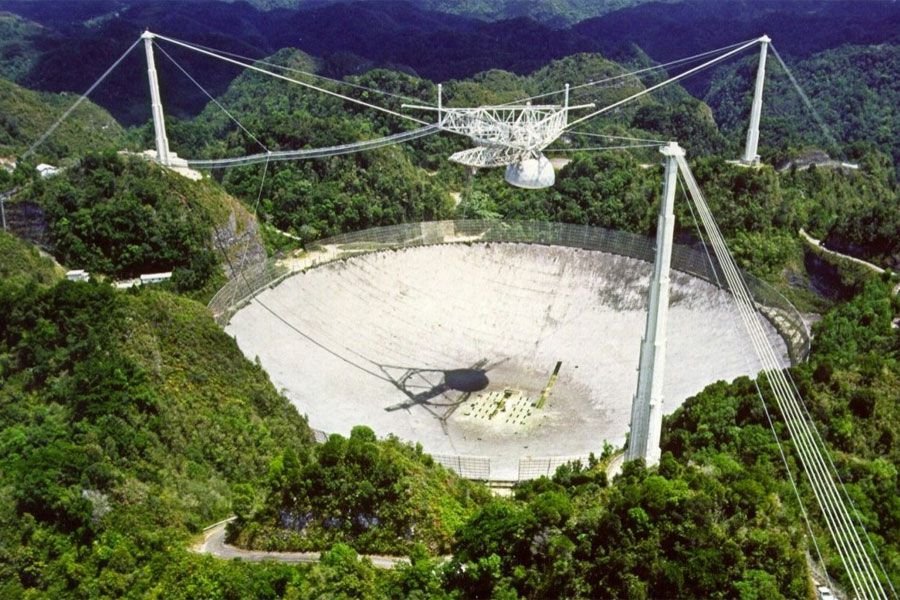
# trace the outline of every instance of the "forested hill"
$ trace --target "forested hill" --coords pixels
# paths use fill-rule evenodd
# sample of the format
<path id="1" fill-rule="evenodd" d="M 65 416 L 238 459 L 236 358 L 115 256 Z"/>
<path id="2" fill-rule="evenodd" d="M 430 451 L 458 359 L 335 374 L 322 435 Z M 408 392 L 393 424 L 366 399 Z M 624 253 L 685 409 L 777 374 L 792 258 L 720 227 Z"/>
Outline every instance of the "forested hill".
<path id="1" fill-rule="evenodd" d="M 605 469 L 612 447 L 587 467 L 565 465 L 554 476 L 519 485 L 511 498 L 490 498 L 483 485 L 461 481 L 417 448 L 394 440 L 379 440 L 364 426 L 315 446 L 305 419 L 198 303 L 223 279 L 228 237 L 260 244 L 250 212 L 304 240 L 375 225 L 444 218 L 529 219 L 594 225 L 651 235 L 656 225 L 662 172 L 656 147 L 627 152 L 571 152 L 548 190 L 522 190 L 506 185 L 501 168 L 472 173 L 445 159 L 469 141 L 441 134 L 359 155 L 233 168 L 194 182 L 139 157 L 85 149 L 120 142 L 121 129 L 90 129 L 105 112 L 86 104 L 74 130 L 61 130 L 47 154 L 69 158 L 61 174 L 41 180 L 26 163 L 11 176 L 0 170 L 0 184 L 19 183 L 15 202 L 30 202 L 44 211 L 52 244 L 61 261 L 118 279 L 155 269 L 176 271 L 170 285 L 120 291 L 102 281 L 66 282 L 50 259 L 18 239 L 0 233 L 0 598 L 533 598 L 811 598 L 808 555 L 812 553 L 795 492 L 810 510 L 812 533 L 838 586 L 849 586 L 815 501 L 785 442 L 785 461 L 757 396 L 766 379 L 714 383 L 665 420 L 661 464 L 649 469 L 636 460 L 611 481 Z M 842 147 L 861 169 L 774 169 L 771 158 L 806 148 L 806 124 L 778 100 L 792 93 L 775 82 L 762 141 L 766 163 L 756 170 L 728 165 L 739 149 L 747 93 L 753 60 L 723 74 L 709 96 L 721 115 L 677 86 L 588 126 L 588 133 L 679 139 L 687 148 L 698 181 L 739 265 L 789 294 L 803 312 L 822 312 L 809 361 L 792 368 L 794 379 L 893 583 L 900 572 L 900 451 L 896 432 L 900 379 L 900 302 L 888 277 L 827 264 L 796 235 L 799 227 L 885 267 L 900 266 L 900 209 L 895 164 L 877 147 L 856 143 Z M 621 74 L 626 68 L 593 51 L 546 60 L 576 47 L 574 29 L 543 38 L 550 28 L 532 20 L 486 23 L 397 3 L 320 5 L 304 14 L 337 19 L 319 24 L 325 39 L 295 11 L 260 11 L 246 3 L 71 3 L 68 21 L 51 2 L 1 2 L 31 19 L 8 28 L 17 38 L 0 40 L 0 50 L 25 80 L 84 88 L 148 25 L 183 38 L 330 75 L 353 73 L 349 82 L 430 101 L 435 84 L 400 62 L 421 59 L 423 68 L 481 72 L 446 82 L 445 99 L 450 106 L 504 102 L 579 80 Z M 403 128 L 393 119 L 253 73 L 204 69 L 205 62 L 173 52 L 256 137 L 241 131 L 203 92 L 181 93 L 190 85 L 158 54 L 166 98 L 183 101 L 167 120 L 173 150 L 190 157 L 237 156 L 262 150 L 314 147 L 374 138 Z M 814 82 L 810 90 L 826 109 L 842 142 L 890 129 L 896 55 L 870 47 L 843 47 L 808 57 L 798 72 Z M 320 565 L 220 561 L 187 551 L 203 527 L 230 514 L 238 516 L 230 539 L 255 548 L 323 550 Z M 7 112 L 0 113 L 10 153 L 21 151 L 59 111 L 56 100 L 7 84 Z M 146 117 L 145 65 L 138 51 L 101 97 L 137 124 L 122 142 L 150 148 L 152 136 Z M 856 24 L 860 40 L 893 22 L 878 10 L 849 18 L 836 2 L 829 16 Z M 608 101 L 644 88 L 650 81 L 631 78 L 573 99 Z M 353 550 L 410 553 L 411 564 L 380 572 Z M 678 241 L 696 244 L 694 216 L 679 197 L 676 220 Z M 387 43 L 370 57 L 340 50 L 337 37 L 361 51 Z M 627 58 L 643 65 L 656 55 L 629 46 Z M 557 142 L 564 149 L 594 141 L 571 134 Z M 841 112 L 840 102 L 861 102 L 870 110 Z M 781 414 L 772 413 L 776 435 L 787 442 Z M 399 97 L 366 98 L 399 110 Z M 293 49 L 299 35 L 321 54 Z M 394 69 L 369 70 L 401 53 Z M 815 9 L 796 23 L 823 22 Z M 773 131 L 786 135 L 787 147 L 773 144 Z"/>
<path id="2" fill-rule="evenodd" d="M 0 283 L 0 484 L 0 597 L 21 598 L 27 588 L 48 597 L 116 597 L 146 594 L 162 572 L 188 563 L 185 548 L 190 532 L 229 514 L 234 487 L 263 481 L 270 459 L 287 448 L 303 456 L 312 439 L 305 421 L 273 387 L 265 373 L 242 356 L 234 341 L 218 328 L 202 305 L 159 291 L 120 293 L 107 284 L 62 282 L 49 287 L 1 278 Z"/>
<path id="3" fill-rule="evenodd" d="M 173 271 L 171 284 L 175 290 L 207 297 L 220 286 L 231 273 L 232 262 L 261 260 L 265 255 L 255 219 L 243 205 L 210 180 L 191 181 L 142 158 L 108 153 L 87 153 L 75 160 L 59 174 L 47 179 L 33 177 L 20 183 L 17 193 L 6 203 L 11 215 L 22 204 L 36 207 L 42 216 L 46 247 L 66 266 L 117 279 L 135 278 L 143 274 L 165 271 Z"/>
<path id="4" fill-rule="evenodd" d="M 895 165 L 900 169 L 900 88 L 900 45 L 882 44 L 870 46 L 845 46 L 816 54 L 796 64 L 792 71 L 814 103 L 828 129 L 825 134 L 791 84 L 786 74 L 775 60 L 769 62 L 761 129 L 763 144 L 773 150 L 814 145 L 841 157 L 843 150 L 835 147 L 828 135 L 832 136 L 840 143 L 858 143 L 871 145 L 892 156 Z M 752 58 L 719 70 L 712 82 L 705 101 L 713 108 L 717 122 L 725 132 L 741 132 L 746 126 L 751 88 L 747 85 L 756 69 L 757 61 Z"/>
<path id="5" fill-rule="evenodd" d="M 44 133 L 77 98 L 74 94 L 54 94 L 33 92 L 0 77 L 0 157 L 14 156 L 23 152 Z M 125 145 L 125 134 L 123 128 L 108 112 L 88 100 L 83 103 L 65 120 L 52 137 L 37 149 L 35 158 L 55 162 L 69 156 L 77 156 L 89 150 L 120 149 Z"/>
<path id="6" fill-rule="evenodd" d="M 325 74 L 341 76 L 379 66 L 408 71 L 435 81 L 467 77 L 495 67 L 521 74 L 536 70 L 551 60 L 577 52 L 600 52 L 611 58 L 632 58 L 635 45 L 658 63 L 769 33 L 785 54 L 797 59 L 847 43 L 874 44 L 895 41 L 900 25 L 900 9 L 895 2 L 868 2 L 862 11 L 854 1 L 793 3 L 789 1 L 729 2 L 727 11 L 718 0 L 696 0 L 671 4 L 648 3 L 607 14 L 560 30 L 528 17 L 492 22 L 428 10 L 420 4 L 396 0 L 373 2 L 311 3 L 301 10 L 260 10 L 244 2 L 224 3 L 214 0 L 103 3 L 59 3 L 0 0 L 0 9 L 19 15 L 0 46 L 0 69 L 31 88 L 52 91 L 83 91 L 146 28 L 174 37 L 260 59 L 284 47 L 296 47 L 323 60 Z M 145 82 L 134 81 L 134 74 L 143 72 L 142 57 L 136 52 L 94 97 L 127 125 L 148 119 Z M 191 73 L 203 73 L 202 82 L 215 95 L 221 94 L 239 70 L 201 57 L 178 54 Z M 200 91 L 167 96 L 167 109 L 171 114 L 194 115 L 208 100 Z M 79 56 L 78 69 L 72 69 L 71 56 Z M 171 69 L 164 59 L 158 60 L 161 69 Z M 163 79 L 179 79 L 176 70 Z M 547 7 L 543 2 L 528 5 Z"/>

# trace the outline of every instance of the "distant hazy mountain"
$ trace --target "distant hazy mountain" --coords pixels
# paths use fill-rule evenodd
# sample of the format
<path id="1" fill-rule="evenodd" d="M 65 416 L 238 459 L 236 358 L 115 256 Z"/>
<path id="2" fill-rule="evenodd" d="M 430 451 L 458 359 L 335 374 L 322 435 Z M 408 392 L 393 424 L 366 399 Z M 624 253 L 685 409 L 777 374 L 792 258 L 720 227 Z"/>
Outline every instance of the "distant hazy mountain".
<path id="1" fill-rule="evenodd" d="M 767 34 L 782 52 L 803 58 L 824 50 L 847 44 L 874 44 L 900 41 L 900 3 L 890 0 L 689 0 L 665 6 L 655 3 L 647 3 L 576 24 L 570 31 L 590 39 L 597 44 L 599 50 L 609 52 L 626 43 L 636 44 L 655 60 L 665 61 Z"/>
<path id="2" fill-rule="evenodd" d="M 653 1 L 662 2 L 677 2 L 681 0 L 407 0 L 412 4 L 428 10 L 490 21 L 497 21 L 525 17 L 529 17 L 548 25 L 563 27 L 585 19 L 600 16 L 622 9 Z M 221 0 L 227 2 L 245 2 L 261 10 L 314 8 L 326 4 L 344 3 L 351 0 Z M 385 0 L 360 0 L 374 4 L 383 3 Z"/>
<path id="3" fill-rule="evenodd" d="M 612 60 L 627 61 L 642 51 L 650 60 L 662 62 L 769 33 L 782 54 L 798 60 L 847 43 L 864 45 L 896 42 L 900 28 L 900 3 L 885 1 L 866 2 L 863 11 L 858 1 L 690 0 L 673 4 L 626 2 L 634 6 L 581 22 L 567 29 L 558 29 L 527 16 L 492 22 L 485 21 L 484 7 L 503 7 L 506 14 L 525 3 L 451 0 L 358 0 L 352 1 L 302 0 L 300 9 L 261 9 L 244 2 L 226 3 L 220 0 L 89 0 L 82 2 L 55 2 L 40 0 L 0 0 L 0 11 L 13 12 L 0 43 L 0 71 L 26 87 L 49 91 L 83 91 L 146 28 L 174 37 L 255 58 L 267 56 L 284 47 L 295 47 L 322 60 L 327 75 L 340 76 L 381 65 L 438 81 L 464 78 L 495 68 L 526 75 L 551 61 L 579 52 L 600 52 Z M 135 74 L 143 72 L 143 57 L 136 51 L 93 97 L 126 124 L 147 120 L 146 81 Z M 240 69 L 183 50 L 170 48 L 171 54 L 199 79 L 212 94 L 221 94 Z M 195 114 L 208 100 L 202 91 L 188 87 L 188 91 L 166 98 L 167 110 L 177 115 Z M 164 83 L 187 80 L 163 57 L 157 59 Z M 533 8 L 589 6 L 589 0 L 563 0 L 527 3 Z M 709 78 L 688 81 L 688 88 L 699 97 L 706 94 Z M 429 7 L 448 11 L 460 6 L 481 19 L 438 12 Z M 267 7 L 294 0 L 264 0 Z M 595 3 L 606 8 L 622 1 Z"/>
<path id="4" fill-rule="evenodd" d="M 489 20 L 502 20 L 521 17 L 529 17 L 552 26 L 566 26 L 590 18 L 604 15 L 622 9 L 654 1 L 653 0 L 481 0 L 417 0 L 421 5 L 431 10 Z M 654 0 L 658 2 L 677 2 L 680 0 Z"/>
<path id="5" fill-rule="evenodd" d="M 39 25 L 13 14 L 0 12 L 0 76 L 9 79 L 16 79 L 25 75 L 30 71 L 39 55 L 39 51 L 35 46 L 33 40 L 42 33 Z"/>

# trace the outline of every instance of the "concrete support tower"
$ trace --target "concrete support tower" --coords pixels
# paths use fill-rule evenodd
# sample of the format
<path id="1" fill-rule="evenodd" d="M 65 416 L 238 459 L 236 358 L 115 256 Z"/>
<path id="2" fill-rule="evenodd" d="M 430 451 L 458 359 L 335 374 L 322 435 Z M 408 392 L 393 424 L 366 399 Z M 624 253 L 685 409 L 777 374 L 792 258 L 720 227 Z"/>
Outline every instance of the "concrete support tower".
<path id="1" fill-rule="evenodd" d="M 153 40 L 155 35 L 146 30 L 141 36 L 144 41 L 148 71 L 148 75 L 151 98 L 151 106 L 154 125 L 157 156 L 158 161 L 165 166 L 170 166 L 170 160 L 168 142 L 165 127 L 164 116 L 158 82 L 153 49 Z"/>
<path id="2" fill-rule="evenodd" d="M 762 100 L 765 77 L 765 69 L 768 45 L 772 41 L 769 37 L 765 35 L 759 38 L 760 46 L 760 58 L 756 78 L 754 93 L 751 110 L 750 121 L 746 141 L 744 154 L 740 162 L 747 165 L 755 165 L 759 163 L 758 148 L 760 119 L 762 106 Z"/>
<path id="3" fill-rule="evenodd" d="M 664 187 L 658 220 L 654 269 L 650 285 L 648 313 L 645 332 L 642 343 L 638 373 L 638 385 L 632 406 L 630 434 L 625 460 L 643 458 L 648 466 L 657 464 L 660 456 L 660 442 L 663 402 L 663 382 L 664 376 L 667 320 L 669 301 L 669 276 L 673 242 L 675 217 L 673 211 L 677 172 L 677 158 L 685 154 L 675 141 L 659 149 L 665 157 Z"/>

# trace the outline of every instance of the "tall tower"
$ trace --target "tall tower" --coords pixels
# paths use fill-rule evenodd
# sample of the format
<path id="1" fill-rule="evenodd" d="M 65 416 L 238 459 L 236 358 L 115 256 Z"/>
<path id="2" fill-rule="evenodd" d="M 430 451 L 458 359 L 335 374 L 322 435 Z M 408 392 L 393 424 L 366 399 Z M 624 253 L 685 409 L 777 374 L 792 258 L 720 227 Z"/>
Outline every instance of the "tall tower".
<path id="1" fill-rule="evenodd" d="M 765 35 L 759 38 L 760 46 L 760 56 L 755 85 L 750 117 L 750 122 L 747 134 L 744 154 L 740 162 L 747 165 L 755 165 L 759 163 L 758 149 L 759 133 L 759 128 L 762 104 L 762 100 L 765 77 L 765 67 L 767 56 L 768 44 L 772 41 L 769 37 Z"/>
<path id="2" fill-rule="evenodd" d="M 153 44 L 154 34 L 146 30 L 141 36 L 144 41 L 148 72 L 149 85 L 151 96 L 151 105 L 155 134 L 157 158 L 160 163 L 165 166 L 170 166 L 170 158 L 163 111 L 154 57 Z"/>
<path id="3" fill-rule="evenodd" d="M 660 457 L 660 441 L 663 403 L 663 385 L 665 361 L 666 333 L 669 299 L 669 276 L 675 219 L 673 211 L 677 171 L 677 159 L 685 154 L 676 142 L 671 142 L 666 146 L 661 147 L 660 151 L 665 157 L 665 169 L 663 195 L 658 219 L 654 268 L 650 284 L 648 311 L 645 332 L 642 342 L 638 374 L 638 383 L 632 406 L 630 436 L 624 460 L 643 458 L 648 466 L 657 464 Z"/>

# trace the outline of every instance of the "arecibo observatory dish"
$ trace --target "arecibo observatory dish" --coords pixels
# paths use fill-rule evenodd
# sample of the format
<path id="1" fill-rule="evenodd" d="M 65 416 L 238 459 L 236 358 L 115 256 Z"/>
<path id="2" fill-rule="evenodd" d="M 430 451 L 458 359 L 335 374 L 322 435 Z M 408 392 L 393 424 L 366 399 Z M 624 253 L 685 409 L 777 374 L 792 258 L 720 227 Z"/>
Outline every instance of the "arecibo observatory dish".
<path id="1" fill-rule="evenodd" d="M 367 424 L 380 436 L 393 435 L 422 445 L 424 450 L 476 477 L 515 480 L 523 461 L 531 457 L 578 457 L 601 452 L 605 441 L 621 447 L 628 432 L 631 402 L 635 391 L 640 343 L 645 327 L 650 263 L 636 258 L 580 248 L 524 243 L 446 243 L 366 252 L 293 274 L 260 292 L 232 316 L 226 330 L 235 337 L 245 355 L 258 361 L 316 429 L 346 435 L 355 424 Z M 665 413 L 672 413 L 686 398 L 713 382 L 759 372 L 760 366 L 742 332 L 730 293 L 703 279 L 673 269 L 665 383 Z M 770 335 L 788 365 L 786 345 L 768 321 Z"/>

